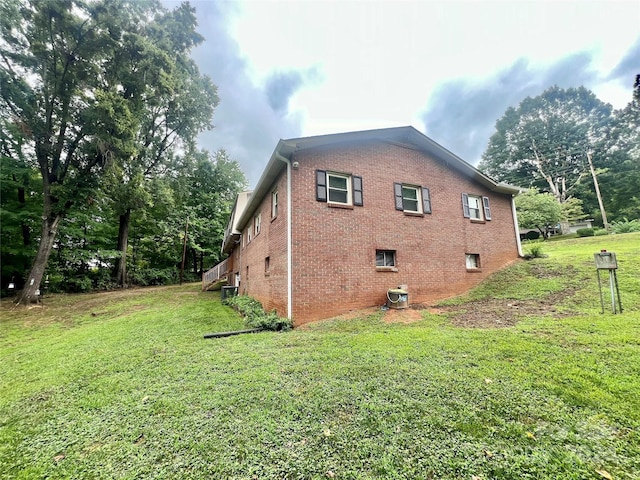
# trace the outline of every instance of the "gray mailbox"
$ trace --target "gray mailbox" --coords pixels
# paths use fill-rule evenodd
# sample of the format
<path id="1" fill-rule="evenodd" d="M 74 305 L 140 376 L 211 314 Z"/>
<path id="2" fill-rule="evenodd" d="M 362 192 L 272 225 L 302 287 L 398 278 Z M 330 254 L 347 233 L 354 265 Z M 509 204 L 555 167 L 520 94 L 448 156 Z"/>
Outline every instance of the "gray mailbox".
<path id="1" fill-rule="evenodd" d="M 607 270 L 609 273 L 609 285 L 611 293 L 611 301 L 612 313 L 616 314 L 618 307 L 621 314 L 622 312 L 622 307 L 616 272 L 618 267 L 617 263 L 616 254 L 613 252 L 608 252 L 604 249 L 599 252 L 594 254 L 594 258 L 596 266 L 601 305 L 601 313 L 604 313 L 604 304 L 602 292 L 602 284 L 600 276 L 600 270 Z"/>

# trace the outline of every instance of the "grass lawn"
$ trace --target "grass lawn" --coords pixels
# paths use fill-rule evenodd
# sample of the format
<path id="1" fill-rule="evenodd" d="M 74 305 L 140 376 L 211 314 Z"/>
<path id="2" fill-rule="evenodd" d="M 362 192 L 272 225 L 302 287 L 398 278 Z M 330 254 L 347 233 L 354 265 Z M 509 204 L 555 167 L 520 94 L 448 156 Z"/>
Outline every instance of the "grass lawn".
<path id="1" fill-rule="evenodd" d="M 200 293 L 198 284 L 121 292 L 47 297 L 43 307 L 16 310 L 3 300 L 0 323 L 0 478 L 36 478 L 395 479 L 640 479 L 640 233 L 566 240 L 542 244 L 547 257 L 517 264 L 497 274 L 469 294 L 421 311 L 421 319 L 410 323 L 389 322 L 389 313 L 378 312 L 353 319 L 324 321 L 286 333 L 260 333 L 205 341 L 203 333 L 241 328 L 242 321 L 212 293 Z M 611 315 L 606 291 L 606 314 L 601 314 L 592 254 L 602 248 L 617 252 L 624 314 Z"/>

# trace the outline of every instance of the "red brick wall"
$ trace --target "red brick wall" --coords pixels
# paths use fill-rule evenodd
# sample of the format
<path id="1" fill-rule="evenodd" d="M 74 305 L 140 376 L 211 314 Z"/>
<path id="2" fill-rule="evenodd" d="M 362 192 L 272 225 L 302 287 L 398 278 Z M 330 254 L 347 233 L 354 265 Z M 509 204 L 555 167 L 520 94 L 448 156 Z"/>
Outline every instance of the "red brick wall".
<path id="1" fill-rule="evenodd" d="M 452 168 L 413 149 L 385 143 L 337 147 L 299 152 L 293 158 L 300 166 L 292 171 L 293 266 L 293 317 L 296 325 L 369 306 L 381 305 L 385 302 L 387 289 L 407 284 L 410 303 L 426 303 L 461 293 L 476 285 L 488 275 L 518 258 L 510 195 L 493 193 Z M 261 203 L 262 231 L 247 244 L 245 227 L 244 249 L 239 244 L 234 264 L 241 275 L 240 291 L 261 301 L 266 310 L 276 309 L 281 316 L 287 315 L 286 186 L 286 173 L 282 173 L 274 186 L 279 192 L 279 211 L 276 219 L 271 221 L 271 193 Z M 315 169 L 327 170 L 362 176 L 364 206 L 350 209 L 332 208 L 326 203 L 316 201 Z M 432 213 L 419 217 L 406 215 L 395 209 L 393 182 L 424 186 L 430 188 Z M 477 224 L 463 217 L 461 193 L 488 196 L 493 220 Z M 375 249 L 396 250 L 397 272 L 377 271 L 375 263 Z M 480 254 L 481 270 L 472 272 L 466 270 L 465 253 Z M 270 257 L 270 272 L 265 273 L 265 259 Z M 250 275 L 246 279 L 246 266 Z"/>
<path id="2" fill-rule="evenodd" d="M 300 167 L 292 173 L 293 193 L 293 314 L 296 325 L 336 315 L 352 309 L 384 304 L 387 289 L 403 284 L 408 286 L 410 303 L 429 302 L 464 292 L 477 284 L 489 274 L 519 257 L 511 209 L 511 196 L 490 192 L 467 177 L 413 149 L 382 143 L 374 144 L 301 152 L 295 155 Z M 315 169 L 328 170 L 362 176 L 364 206 L 351 209 L 330 208 L 326 203 L 316 201 L 315 184 Z M 409 216 L 395 209 L 393 182 L 427 186 L 431 191 L 432 213 L 421 217 Z M 461 196 L 462 192 L 490 197 L 492 220 L 481 223 L 473 223 L 463 216 Z M 377 271 L 375 264 L 375 249 L 396 250 L 397 272 Z M 480 254 L 481 268 L 480 272 L 468 272 L 465 263 L 465 253 Z"/>
<path id="3" fill-rule="evenodd" d="M 283 173 L 271 188 L 253 217 L 259 212 L 261 213 L 261 230 L 257 236 L 252 229 L 251 242 L 248 243 L 247 228 L 253 228 L 253 220 L 243 231 L 243 239 L 233 253 L 237 259 L 234 263 L 234 272 L 239 272 L 241 276 L 239 293 L 249 295 L 262 303 L 265 310 L 269 311 L 275 309 L 282 316 L 287 316 L 287 235 L 286 224 L 287 220 L 286 189 L 286 173 Z M 279 190 L 278 212 L 275 218 L 271 218 L 271 194 L 275 189 Z M 265 257 L 269 257 L 269 271 L 265 271 Z M 247 266 L 249 267 L 247 279 Z"/>

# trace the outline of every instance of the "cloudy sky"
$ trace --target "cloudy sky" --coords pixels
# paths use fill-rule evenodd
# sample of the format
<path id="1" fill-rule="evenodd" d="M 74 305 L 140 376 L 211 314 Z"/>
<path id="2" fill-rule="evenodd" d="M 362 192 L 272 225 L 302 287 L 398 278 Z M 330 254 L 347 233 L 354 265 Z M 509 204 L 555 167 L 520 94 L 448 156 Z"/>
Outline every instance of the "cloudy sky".
<path id="1" fill-rule="evenodd" d="M 210 76 L 218 88 L 221 102 L 214 115 L 214 129 L 199 136 L 200 147 L 214 151 L 223 147 L 240 165 L 254 187 L 279 138 L 285 138 L 406 125 L 411 125 L 469 162 L 476 165 L 494 129 L 494 125 L 508 106 L 515 106 L 527 96 L 536 96 L 555 83 L 563 88 L 585 85 L 604 101 L 620 109 L 630 101 L 634 76 L 640 72 L 640 1 L 598 0 L 475 1 L 417 0 L 406 1 L 376 0 L 340 1 L 336 0 L 238 1 L 192 0 L 205 42 L 192 53 L 202 72 Z M 169 8 L 177 3 L 171 0 L 164 1 Z"/>

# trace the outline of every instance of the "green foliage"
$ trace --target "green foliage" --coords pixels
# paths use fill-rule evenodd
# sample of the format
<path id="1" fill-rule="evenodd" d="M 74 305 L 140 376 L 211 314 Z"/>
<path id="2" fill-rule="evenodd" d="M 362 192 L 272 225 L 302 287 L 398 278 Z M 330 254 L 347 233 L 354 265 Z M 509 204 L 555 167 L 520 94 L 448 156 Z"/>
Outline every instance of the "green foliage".
<path id="1" fill-rule="evenodd" d="M 530 259 L 537 258 L 541 258 L 545 257 L 543 250 L 542 245 L 538 244 L 532 244 L 527 248 L 525 258 Z"/>
<path id="2" fill-rule="evenodd" d="M 159 285 L 167 285 L 177 283 L 179 280 L 179 271 L 174 267 L 172 268 L 150 268 L 136 269 L 130 272 L 131 280 L 133 284 L 142 286 Z"/>
<path id="3" fill-rule="evenodd" d="M 640 219 L 631 220 L 625 219 L 622 221 L 614 222 L 611 226 L 613 232 L 618 234 L 625 233 L 636 232 L 640 232 Z"/>
<path id="4" fill-rule="evenodd" d="M 583 87 L 564 89 L 554 86 L 536 97 L 524 99 L 517 108 L 509 107 L 502 118 L 496 122 L 496 131 L 489 141 L 487 149 L 484 153 L 479 168 L 497 179 L 528 187 L 533 187 L 547 190 L 562 204 L 570 198 L 569 192 L 589 172 L 585 167 L 585 155 L 587 150 L 600 151 L 604 149 L 608 125 L 611 121 L 611 106 L 602 102 L 590 91 Z"/>
<path id="5" fill-rule="evenodd" d="M 265 330 L 282 331 L 290 330 L 293 326 L 292 321 L 286 318 L 279 317 L 275 311 L 269 312 L 265 312 L 260 302 L 246 295 L 239 295 L 227 297 L 223 303 L 232 307 L 240 313 L 245 319 L 246 325 L 251 328 L 260 328 Z"/>
<path id="6" fill-rule="evenodd" d="M 608 234 L 607 230 L 599 228 L 594 228 L 594 235 L 597 236 L 604 236 L 608 235 Z"/>
<path id="7" fill-rule="evenodd" d="M 592 228 L 583 228 L 575 230 L 578 236 L 578 237 L 582 237 L 595 236 L 595 230 Z"/>
<path id="8" fill-rule="evenodd" d="M 530 189 L 525 192 L 518 195 L 515 200 L 518 218 L 519 226 L 523 228 L 536 228 L 540 231 L 547 237 L 549 228 L 554 226 L 563 218 L 562 207 L 552 195 L 547 193 L 539 193 L 534 189 Z"/>
<path id="9" fill-rule="evenodd" d="M 208 77 L 201 75 L 188 53 L 203 40 L 197 32 L 194 9 L 185 2 L 169 12 L 159 2 L 66 0 L 59 2 L 26 0 L 3 3 L 0 75 L 0 120 L 3 134 L 0 146 L 3 166 L 6 159 L 26 168 L 29 174 L 41 174 L 39 191 L 44 195 L 35 205 L 40 206 L 41 248 L 25 244 L 24 255 L 38 251 L 30 277 L 36 282 L 28 290 L 37 289 L 56 239 L 61 218 L 77 218 L 77 209 L 99 197 L 110 199 L 112 212 L 103 209 L 99 215 L 83 225 L 112 222 L 125 212 L 150 207 L 153 200 L 151 182 L 160 177 L 172 178 L 176 153 L 190 150 L 199 132 L 210 127 L 213 111 L 218 102 L 216 88 Z M 96 262 L 100 255 L 93 245 L 85 244 L 75 233 L 58 241 L 68 257 L 58 259 L 63 265 L 49 266 L 52 271 L 60 270 L 68 279 L 76 276 L 65 273 L 75 267 L 77 275 L 87 276 L 87 264 Z M 119 247 L 120 255 L 111 257 L 114 262 L 125 262 L 128 252 L 124 247 L 128 224 L 123 221 L 120 236 L 112 235 L 110 248 Z M 28 221 L 17 218 L 7 226 L 13 231 L 18 226 L 29 233 Z M 82 250 L 78 258 L 70 258 L 75 250 Z M 19 265 L 21 275 L 27 267 Z"/>

